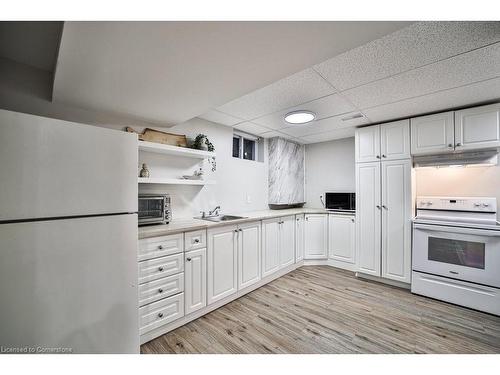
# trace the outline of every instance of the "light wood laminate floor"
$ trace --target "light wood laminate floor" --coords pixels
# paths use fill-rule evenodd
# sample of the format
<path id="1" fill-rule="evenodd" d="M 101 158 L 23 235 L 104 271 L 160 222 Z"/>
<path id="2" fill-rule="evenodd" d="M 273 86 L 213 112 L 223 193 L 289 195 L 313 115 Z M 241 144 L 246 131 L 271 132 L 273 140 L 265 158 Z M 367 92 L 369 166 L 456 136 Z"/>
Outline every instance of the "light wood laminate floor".
<path id="1" fill-rule="evenodd" d="M 356 278 L 353 273 L 326 266 L 304 266 L 204 316 L 143 345 L 141 353 L 500 353 L 500 317 L 483 313 L 412 294 L 406 290 Z"/>

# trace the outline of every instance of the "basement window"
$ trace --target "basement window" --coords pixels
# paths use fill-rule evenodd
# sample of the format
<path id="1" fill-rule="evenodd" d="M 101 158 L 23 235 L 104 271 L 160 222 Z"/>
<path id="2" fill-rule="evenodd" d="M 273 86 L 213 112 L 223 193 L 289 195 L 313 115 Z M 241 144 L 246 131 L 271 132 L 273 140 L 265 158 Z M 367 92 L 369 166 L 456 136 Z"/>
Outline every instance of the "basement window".
<path id="1" fill-rule="evenodd" d="M 236 132 L 236 130 L 233 134 L 233 141 L 232 156 L 237 158 L 256 161 L 258 160 L 259 142 L 259 138 L 253 135 L 241 132 Z"/>

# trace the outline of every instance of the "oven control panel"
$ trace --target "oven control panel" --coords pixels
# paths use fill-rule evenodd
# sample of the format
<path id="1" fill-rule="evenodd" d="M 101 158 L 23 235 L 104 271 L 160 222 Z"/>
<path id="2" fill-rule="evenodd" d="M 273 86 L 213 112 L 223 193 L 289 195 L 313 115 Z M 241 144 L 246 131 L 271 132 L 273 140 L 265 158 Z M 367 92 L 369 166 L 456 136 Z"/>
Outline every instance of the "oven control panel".
<path id="1" fill-rule="evenodd" d="M 418 196 L 416 201 L 417 205 L 417 209 L 437 210 L 456 211 L 483 212 L 488 212 L 492 213 L 496 212 L 497 206 L 496 198 L 488 197 L 448 197 L 426 196 Z"/>

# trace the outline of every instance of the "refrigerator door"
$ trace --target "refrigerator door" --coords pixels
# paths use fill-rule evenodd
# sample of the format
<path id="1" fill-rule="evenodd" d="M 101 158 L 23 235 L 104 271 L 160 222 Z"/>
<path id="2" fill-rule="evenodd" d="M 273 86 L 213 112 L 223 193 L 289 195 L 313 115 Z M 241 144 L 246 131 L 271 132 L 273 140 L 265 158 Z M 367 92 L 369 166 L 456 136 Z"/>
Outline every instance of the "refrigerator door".
<path id="1" fill-rule="evenodd" d="M 137 171 L 138 159 L 137 136 L 129 133 L 3 110 L 0 110 L 0 210 L 0 221 L 10 220 L 117 213 L 137 212 Z"/>
<path id="2" fill-rule="evenodd" d="M 42 348 L 68 348 L 74 353 L 139 353 L 139 343 L 137 275 L 137 213 L 98 217 L 5 224 L 0 224 L 0 346 L 7 348 Z"/>

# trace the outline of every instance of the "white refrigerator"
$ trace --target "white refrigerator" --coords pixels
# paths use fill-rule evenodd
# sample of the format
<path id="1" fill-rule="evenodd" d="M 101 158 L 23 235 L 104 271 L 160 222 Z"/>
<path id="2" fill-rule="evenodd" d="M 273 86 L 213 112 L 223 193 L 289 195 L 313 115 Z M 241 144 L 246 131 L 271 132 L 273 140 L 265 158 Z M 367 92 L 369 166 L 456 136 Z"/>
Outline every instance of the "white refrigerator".
<path id="1" fill-rule="evenodd" d="M 123 132 L 14 112 L 0 110 L 0 346 L 3 353 L 139 353 L 137 279 L 137 136 Z"/>

